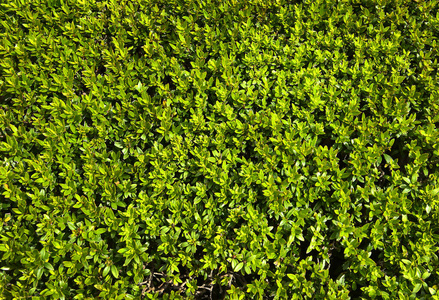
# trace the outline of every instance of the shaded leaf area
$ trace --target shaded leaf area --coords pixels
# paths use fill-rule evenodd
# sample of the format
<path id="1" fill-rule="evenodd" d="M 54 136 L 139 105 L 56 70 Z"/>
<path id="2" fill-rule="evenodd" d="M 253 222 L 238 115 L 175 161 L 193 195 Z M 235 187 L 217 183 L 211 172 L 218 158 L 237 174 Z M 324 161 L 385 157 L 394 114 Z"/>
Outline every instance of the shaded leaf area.
<path id="1" fill-rule="evenodd" d="M 384 298 L 436 299 L 439 279 L 437 253 L 439 237 L 438 135 L 438 1 L 257 1 L 155 1 L 72 1 L 68 0 L 30 1 L 14 0 L 0 2 L 0 273 L 0 296 L 6 299 L 37 297 L 44 299 L 352 299 Z"/>

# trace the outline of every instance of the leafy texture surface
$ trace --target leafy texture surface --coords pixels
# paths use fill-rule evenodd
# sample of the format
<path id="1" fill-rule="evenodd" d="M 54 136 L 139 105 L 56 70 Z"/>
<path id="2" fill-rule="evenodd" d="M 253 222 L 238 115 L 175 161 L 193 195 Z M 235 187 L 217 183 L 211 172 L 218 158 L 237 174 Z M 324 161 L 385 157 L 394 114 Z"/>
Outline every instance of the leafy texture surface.
<path id="1" fill-rule="evenodd" d="M 168 0 L 102 1 L 80 0 L 2 0 L 0 8 L 0 299 L 141 299 L 438 299 L 439 186 L 438 182 L 439 144 L 439 107 L 438 50 L 439 24 L 438 1 L 353 1 Z"/>

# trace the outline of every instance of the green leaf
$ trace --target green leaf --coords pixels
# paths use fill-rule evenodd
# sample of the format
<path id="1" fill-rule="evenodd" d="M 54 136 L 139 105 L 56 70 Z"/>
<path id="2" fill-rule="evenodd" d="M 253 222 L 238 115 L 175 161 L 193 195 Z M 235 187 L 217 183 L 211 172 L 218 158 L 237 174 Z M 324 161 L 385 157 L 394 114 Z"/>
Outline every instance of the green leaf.
<path id="1" fill-rule="evenodd" d="M 431 273 L 427 271 L 422 274 L 422 279 L 424 280 L 428 278 L 429 276 L 430 278 Z"/>
<path id="2" fill-rule="evenodd" d="M 251 269 L 249 265 L 250 264 L 246 264 L 244 267 L 245 272 L 249 275 L 250 273 L 251 275 Z"/>
<path id="3" fill-rule="evenodd" d="M 52 241 L 53 246 L 57 249 L 62 249 L 62 247 L 59 242 L 58 242 L 55 240 Z"/>
<path id="4" fill-rule="evenodd" d="M 107 265 L 104 269 L 103 272 L 103 277 L 104 277 L 108 274 L 110 270 L 110 266 Z"/>
<path id="5" fill-rule="evenodd" d="M 53 266 L 49 263 L 47 261 L 45 264 L 44 262 L 44 267 L 49 270 L 54 270 Z"/>
<path id="6" fill-rule="evenodd" d="M 119 272 L 116 266 L 114 265 L 112 265 L 111 268 L 111 272 L 115 278 L 118 278 L 119 276 Z"/>
<path id="7" fill-rule="evenodd" d="M 414 294 L 416 294 L 421 289 L 422 285 L 423 284 L 417 283 L 419 284 L 416 284 L 412 292 Z"/>
<path id="8" fill-rule="evenodd" d="M 63 264 L 65 267 L 70 268 L 74 265 L 73 264 L 71 261 L 64 261 Z"/>
<path id="9" fill-rule="evenodd" d="M 234 269 L 234 272 L 239 272 L 242 268 L 244 266 L 243 262 L 241 262 L 237 264 Z"/>
<path id="10" fill-rule="evenodd" d="M 295 281 L 297 280 L 297 275 L 293 274 L 287 274 L 287 277 L 292 280 Z"/>
<path id="11" fill-rule="evenodd" d="M 40 257 L 42 261 L 46 261 L 48 259 L 49 255 L 49 253 L 47 252 L 45 247 L 43 247 L 40 251 Z"/>
<path id="12" fill-rule="evenodd" d="M 17 214 L 19 215 L 24 214 L 17 208 L 13 208 L 12 211 Z"/>
<path id="13" fill-rule="evenodd" d="M 17 131 L 17 127 L 12 124 L 10 124 L 10 127 L 15 134 Z"/>
<path id="14" fill-rule="evenodd" d="M 383 154 L 384 157 L 387 163 L 390 164 L 393 160 L 389 155 L 385 154 Z"/>
<path id="15" fill-rule="evenodd" d="M 142 87 L 143 87 L 141 82 L 139 81 L 137 85 L 135 87 L 137 91 L 141 92 L 142 91 Z"/>
<path id="16" fill-rule="evenodd" d="M 425 208 L 427 214 L 430 214 L 431 210 L 431 206 L 430 206 L 427 204 Z"/>
<path id="17" fill-rule="evenodd" d="M 43 267 L 39 267 L 36 272 L 37 281 L 38 280 L 40 280 L 41 276 L 42 278 L 43 272 Z"/>
<path id="18" fill-rule="evenodd" d="M 94 232 L 96 235 L 100 235 L 108 231 L 107 230 L 106 228 L 100 228 L 98 229 Z"/>

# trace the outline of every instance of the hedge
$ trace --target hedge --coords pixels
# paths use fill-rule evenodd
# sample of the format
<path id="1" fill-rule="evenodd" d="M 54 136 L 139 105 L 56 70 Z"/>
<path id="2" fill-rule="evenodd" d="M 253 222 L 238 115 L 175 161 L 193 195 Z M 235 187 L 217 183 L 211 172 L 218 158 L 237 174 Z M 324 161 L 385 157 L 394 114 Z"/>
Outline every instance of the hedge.
<path id="1" fill-rule="evenodd" d="M 319 0 L 311 1 L 263 0 L 102 0 L 0 0 L 0 299 L 332 299 L 439 299 L 439 142 L 439 80 L 438 76 L 439 0 Z"/>

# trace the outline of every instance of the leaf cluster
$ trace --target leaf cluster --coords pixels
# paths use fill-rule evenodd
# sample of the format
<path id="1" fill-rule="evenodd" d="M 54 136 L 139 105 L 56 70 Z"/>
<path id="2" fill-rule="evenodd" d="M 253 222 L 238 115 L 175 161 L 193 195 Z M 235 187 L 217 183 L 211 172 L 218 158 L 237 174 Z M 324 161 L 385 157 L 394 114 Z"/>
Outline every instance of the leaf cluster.
<path id="1" fill-rule="evenodd" d="M 0 298 L 71 299 L 351 299 L 437 299 L 439 276 L 439 175 L 438 1 L 405 1 L 401 0 L 347 1 L 138 0 L 134 1 L 13 0 L 0 2 Z"/>

